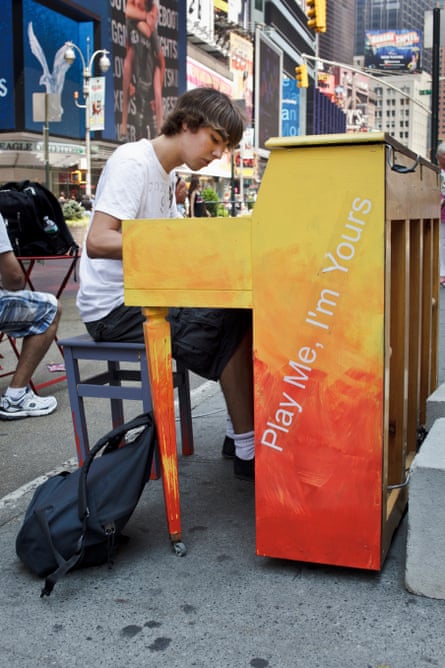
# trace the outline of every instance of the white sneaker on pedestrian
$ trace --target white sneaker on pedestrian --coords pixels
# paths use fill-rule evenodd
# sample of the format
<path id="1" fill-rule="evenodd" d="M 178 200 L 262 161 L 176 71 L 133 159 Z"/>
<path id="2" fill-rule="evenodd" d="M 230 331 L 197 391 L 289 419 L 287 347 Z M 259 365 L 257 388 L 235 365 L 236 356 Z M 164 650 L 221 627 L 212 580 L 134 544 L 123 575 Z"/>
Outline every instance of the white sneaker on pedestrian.
<path id="1" fill-rule="evenodd" d="M 0 400 L 0 419 L 7 420 L 11 420 L 29 417 L 42 416 L 51 414 L 57 407 L 57 401 L 55 397 L 51 396 L 45 397 L 41 397 L 37 395 L 28 387 L 23 395 L 17 400 L 12 400 L 9 396 L 3 395 Z"/>

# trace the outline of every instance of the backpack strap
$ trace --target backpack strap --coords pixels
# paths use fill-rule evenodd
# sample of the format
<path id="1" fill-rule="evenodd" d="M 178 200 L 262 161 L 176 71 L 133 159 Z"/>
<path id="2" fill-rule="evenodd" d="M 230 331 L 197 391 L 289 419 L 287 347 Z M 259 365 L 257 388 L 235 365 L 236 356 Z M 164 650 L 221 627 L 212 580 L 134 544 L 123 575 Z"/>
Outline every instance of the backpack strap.
<path id="1" fill-rule="evenodd" d="M 98 440 L 94 447 L 89 452 L 82 466 L 79 482 L 79 519 L 83 522 L 87 519 L 89 514 L 87 494 L 87 478 L 90 467 L 94 459 L 101 450 L 108 446 L 110 450 L 117 448 L 123 436 L 130 431 L 138 428 L 150 426 L 152 423 L 152 417 L 150 413 L 145 413 L 126 423 L 120 425 Z M 152 440 L 152 451 L 154 448 L 155 437 Z"/>
<path id="2" fill-rule="evenodd" d="M 82 556 L 84 548 L 83 545 L 87 528 L 86 518 L 83 524 L 82 531 L 77 544 L 75 553 L 67 560 L 59 552 L 54 545 L 46 514 L 44 508 L 34 512 L 45 536 L 58 566 L 56 570 L 45 578 L 45 582 L 41 592 L 40 597 L 49 596 L 58 580 L 62 577 L 69 571 L 74 568 Z"/>

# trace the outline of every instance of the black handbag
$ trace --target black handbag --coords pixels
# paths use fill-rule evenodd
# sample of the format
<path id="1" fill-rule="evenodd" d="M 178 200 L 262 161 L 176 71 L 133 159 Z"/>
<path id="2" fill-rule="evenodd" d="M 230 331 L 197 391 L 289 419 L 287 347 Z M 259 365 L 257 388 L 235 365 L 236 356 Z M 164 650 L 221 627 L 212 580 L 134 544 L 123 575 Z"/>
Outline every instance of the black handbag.
<path id="1" fill-rule="evenodd" d="M 121 537 L 121 532 L 135 509 L 150 473 L 155 445 L 155 427 L 151 413 L 145 413 L 111 431 L 99 440 L 91 450 L 82 466 L 73 472 L 63 472 L 50 478 L 36 489 L 16 539 L 16 553 L 28 569 L 46 580 L 40 596 L 49 595 L 57 581 L 74 568 L 97 565 L 107 562 L 111 564 L 117 543 Z M 95 457 L 102 450 L 102 457 Z"/>

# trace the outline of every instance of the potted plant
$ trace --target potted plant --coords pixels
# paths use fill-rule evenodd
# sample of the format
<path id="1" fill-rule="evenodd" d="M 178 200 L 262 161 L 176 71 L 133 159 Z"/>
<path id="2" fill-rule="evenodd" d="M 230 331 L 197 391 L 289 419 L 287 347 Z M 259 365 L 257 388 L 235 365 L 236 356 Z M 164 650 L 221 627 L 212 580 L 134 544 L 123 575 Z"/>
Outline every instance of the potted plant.
<path id="1" fill-rule="evenodd" d="M 81 249 L 82 248 L 90 218 L 89 214 L 85 210 L 76 200 L 72 199 L 65 202 L 62 207 L 64 217 L 74 239 Z"/>

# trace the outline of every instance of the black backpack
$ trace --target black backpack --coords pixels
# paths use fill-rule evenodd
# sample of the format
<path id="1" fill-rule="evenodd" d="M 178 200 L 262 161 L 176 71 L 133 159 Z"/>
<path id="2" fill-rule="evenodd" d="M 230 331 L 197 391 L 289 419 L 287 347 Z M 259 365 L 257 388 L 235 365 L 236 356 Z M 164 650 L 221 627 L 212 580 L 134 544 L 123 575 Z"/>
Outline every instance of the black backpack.
<path id="1" fill-rule="evenodd" d="M 116 547 L 120 542 L 121 532 L 135 509 L 150 473 L 155 443 L 155 428 L 151 413 L 146 413 L 114 429 L 99 440 L 89 453 L 83 465 L 72 473 L 63 472 L 48 479 L 36 489 L 16 539 L 16 554 L 31 572 L 46 579 L 40 596 L 49 595 L 57 581 L 68 572 L 77 568 L 112 562 Z M 103 455 L 95 460 L 96 455 L 104 449 Z"/>
<path id="2" fill-rule="evenodd" d="M 36 256 L 71 255 L 78 254 L 79 248 L 73 238 L 64 218 L 62 209 L 56 197 L 44 186 L 36 182 L 22 181 L 7 183 L 0 187 L 0 212 L 5 220 L 9 238 L 15 254 L 23 257 Z"/>

